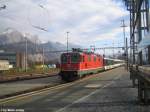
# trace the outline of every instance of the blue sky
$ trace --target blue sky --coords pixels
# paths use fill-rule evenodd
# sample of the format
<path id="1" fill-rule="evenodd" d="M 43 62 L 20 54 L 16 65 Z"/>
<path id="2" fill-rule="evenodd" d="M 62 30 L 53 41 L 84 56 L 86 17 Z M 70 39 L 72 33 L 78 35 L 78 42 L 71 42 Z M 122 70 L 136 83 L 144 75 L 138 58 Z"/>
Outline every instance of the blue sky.
<path id="1" fill-rule="evenodd" d="M 3 32 L 6 28 L 10 27 L 18 30 L 23 33 L 29 33 L 32 35 L 38 35 L 39 39 L 43 42 L 51 41 L 56 42 L 66 43 L 66 32 L 69 31 L 69 42 L 80 45 L 84 47 L 89 47 L 90 45 L 94 45 L 97 47 L 102 47 L 103 45 L 108 46 L 112 46 L 113 41 L 116 47 L 118 44 L 122 44 L 123 40 L 122 30 L 121 25 L 121 19 L 125 18 L 127 26 L 129 26 L 128 15 L 129 14 L 124 6 L 121 2 L 121 0 L 1 0 L 1 4 L 7 4 L 7 9 L 0 12 L 0 20 L 1 26 L 0 31 Z M 33 28 L 32 25 L 38 26 L 44 28 L 48 30 L 48 32 L 44 32 L 44 31 Z M 129 32 L 129 27 L 127 27 L 126 29 L 127 37 Z"/>

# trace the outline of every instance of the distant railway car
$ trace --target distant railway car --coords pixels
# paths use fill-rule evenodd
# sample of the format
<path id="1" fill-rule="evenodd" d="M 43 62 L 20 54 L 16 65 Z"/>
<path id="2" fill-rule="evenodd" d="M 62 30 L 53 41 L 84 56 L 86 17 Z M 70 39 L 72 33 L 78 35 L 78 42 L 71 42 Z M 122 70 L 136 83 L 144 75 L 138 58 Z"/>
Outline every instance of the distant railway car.
<path id="1" fill-rule="evenodd" d="M 113 69 L 114 68 L 124 65 L 124 61 L 123 60 L 115 59 L 108 58 L 104 58 L 104 63 L 105 67 L 104 65 L 105 70 Z"/>
<path id="2" fill-rule="evenodd" d="M 72 81 L 78 78 L 85 76 L 87 74 L 91 74 L 96 73 L 100 71 L 104 70 L 104 61 L 102 56 L 97 54 L 95 54 L 91 52 L 85 52 L 75 49 L 74 48 L 72 52 L 64 53 L 61 55 L 61 70 L 59 74 L 63 80 L 68 81 Z"/>

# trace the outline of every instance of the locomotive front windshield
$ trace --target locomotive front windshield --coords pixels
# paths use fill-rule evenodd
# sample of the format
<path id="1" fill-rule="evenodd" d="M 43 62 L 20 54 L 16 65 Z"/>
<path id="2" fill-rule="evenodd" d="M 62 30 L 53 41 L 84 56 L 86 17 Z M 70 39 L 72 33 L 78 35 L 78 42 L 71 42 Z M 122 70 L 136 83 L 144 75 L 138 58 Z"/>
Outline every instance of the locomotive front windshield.
<path id="1" fill-rule="evenodd" d="M 72 63 L 76 63 L 80 61 L 80 55 L 78 54 L 72 54 L 71 57 L 71 61 Z"/>
<path id="2" fill-rule="evenodd" d="M 61 60 L 62 63 L 67 63 L 67 55 L 62 55 Z"/>
<path id="3" fill-rule="evenodd" d="M 67 62 L 72 63 L 76 63 L 80 62 L 80 55 L 76 53 L 71 53 L 73 54 L 64 55 L 66 54 L 62 55 L 61 60 L 62 63 L 69 63 Z"/>

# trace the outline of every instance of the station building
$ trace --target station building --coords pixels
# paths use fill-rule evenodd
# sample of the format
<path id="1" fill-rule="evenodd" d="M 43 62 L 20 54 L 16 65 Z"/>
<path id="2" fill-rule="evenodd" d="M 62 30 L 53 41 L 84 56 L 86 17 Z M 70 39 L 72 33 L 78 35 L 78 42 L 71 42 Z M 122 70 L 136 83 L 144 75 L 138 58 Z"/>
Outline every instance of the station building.
<path id="1" fill-rule="evenodd" d="M 0 60 L 8 60 L 10 65 L 11 65 L 16 68 L 16 67 L 19 68 L 24 68 L 25 66 L 25 55 L 22 53 L 8 52 L 0 52 Z"/>

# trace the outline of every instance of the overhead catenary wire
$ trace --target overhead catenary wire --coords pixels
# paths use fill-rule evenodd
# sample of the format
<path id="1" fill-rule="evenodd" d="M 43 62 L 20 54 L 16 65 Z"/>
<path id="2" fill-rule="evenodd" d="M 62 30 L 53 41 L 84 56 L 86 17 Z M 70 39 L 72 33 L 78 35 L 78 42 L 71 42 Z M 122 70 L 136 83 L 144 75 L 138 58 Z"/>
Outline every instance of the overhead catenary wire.
<path id="1" fill-rule="evenodd" d="M 46 28 L 36 25 L 32 24 L 29 19 L 29 15 L 27 15 L 27 20 L 30 25 L 31 26 L 36 29 L 47 32 L 49 32 Z M 9 20 L 14 22 L 15 23 L 20 25 L 24 25 L 25 24 L 19 21 L 14 18 L 7 15 L 1 15 L 1 17 L 9 19 Z M 0 5 L 0 10 L 5 9 L 6 9 L 7 6 L 5 5 L 1 6 Z"/>
<path id="2" fill-rule="evenodd" d="M 0 5 L 1 3 L 0 7 L 0 10 L 8 9 L 7 8 L 8 5 L 7 4 L 9 0 L 0 0 Z"/>
<path id="3" fill-rule="evenodd" d="M 29 17 L 29 10 L 28 12 L 27 19 L 29 24 L 34 28 L 38 29 L 39 30 L 46 31 L 44 32 L 49 32 L 48 29 L 44 28 L 46 27 L 42 27 L 39 25 L 34 25 L 31 21 Z M 49 12 L 48 11 L 43 5 L 39 4 L 38 3 L 38 7 L 39 7 L 47 12 L 47 13 L 49 17 Z M 30 9 L 29 7 L 28 9 Z"/>
<path id="4" fill-rule="evenodd" d="M 0 10 L 6 9 L 6 5 L 2 5 L 4 6 L 0 6 Z"/>
<path id="5" fill-rule="evenodd" d="M 28 18 L 27 20 L 29 23 L 33 28 L 47 32 L 49 32 L 47 31 L 49 30 L 44 27 L 40 27 L 42 26 L 32 24 L 30 20 L 29 19 L 29 17 L 26 18 Z M 7 7 L 6 3 L 10 1 L 8 0 L 0 0 L 0 3 L 4 5 L 0 5 L 0 10 L 6 9 Z M 46 11 L 48 16 L 49 16 L 49 12 L 42 4 L 38 4 L 37 6 Z M 14 18 L 13 20 L 11 17 L 4 16 L 7 18 L 13 21 L 15 21 L 15 23 L 18 23 L 17 19 L 16 22 Z M 28 9 L 30 9 L 29 6 Z M 29 16 L 29 14 L 27 15 Z M 21 24 L 20 22 L 19 24 Z M 22 24 L 23 24 L 23 23 L 22 22 Z"/>
<path id="6" fill-rule="evenodd" d="M 97 50 L 101 50 L 108 49 L 106 50 L 113 49 L 124 49 L 124 47 L 103 47 L 99 48 L 95 48 L 95 52 Z M 67 52 L 67 50 L 53 50 L 55 51 L 49 50 L 51 51 L 45 51 L 45 53 L 60 53 Z M 82 48 L 79 50 L 86 51 L 87 51 L 91 48 Z M 68 52 L 71 52 L 73 50 L 68 50 Z M 37 53 L 42 53 L 40 52 L 39 52 Z M 130 48 L 129 46 L 128 49 Z"/>

